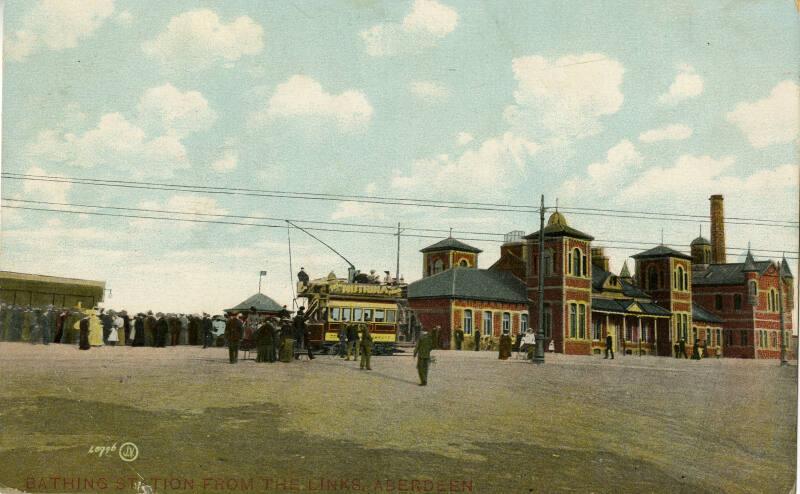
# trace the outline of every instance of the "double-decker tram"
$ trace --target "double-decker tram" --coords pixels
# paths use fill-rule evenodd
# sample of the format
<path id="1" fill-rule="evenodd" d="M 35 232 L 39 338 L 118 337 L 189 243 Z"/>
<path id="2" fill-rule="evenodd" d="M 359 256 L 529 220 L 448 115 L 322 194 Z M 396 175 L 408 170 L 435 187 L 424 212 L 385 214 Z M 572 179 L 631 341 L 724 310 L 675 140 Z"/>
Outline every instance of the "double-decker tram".
<path id="1" fill-rule="evenodd" d="M 398 300 L 402 295 L 401 287 L 394 284 L 374 282 L 359 283 L 337 278 L 331 274 L 328 278 L 312 280 L 307 283 L 298 283 L 298 296 L 308 299 L 307 320 L 306 325 L 310 331 L 312 348 L 329 353 L 339 347 L 339 332 L 347 325 L 352 323 L 368 325 L 373 341 L 373 354 L 393 353 L 397 338 L 399 317 Z"/>

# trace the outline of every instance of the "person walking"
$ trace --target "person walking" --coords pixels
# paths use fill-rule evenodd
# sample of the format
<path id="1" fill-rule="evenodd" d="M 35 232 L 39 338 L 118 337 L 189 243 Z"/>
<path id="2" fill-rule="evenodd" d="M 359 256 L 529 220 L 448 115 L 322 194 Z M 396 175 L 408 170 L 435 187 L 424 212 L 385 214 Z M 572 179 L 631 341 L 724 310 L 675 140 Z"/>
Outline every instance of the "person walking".
<path id="1" fill-rule="evenodd" d="M 688 356 L 686 352 L 686 346 L 685 339 L 681 338 L 679 341 L 679 352 L 682 358 L 687 359 L 688 359 Z"/>
<path id="2" fill-rule="evenodd" d="M 696 360 L 701 360 L 700 346 L 698 338 L 695 338 L 693 348 L 693 353 L 691 359 Z"/>
<path id="3" fill-rule="evenodd" d="M 362 324 L 360 330 L 360 343 L 359 341 L 361 355 L 360 368 L 361 369 L 371 370 L 370 359 L 373 346 L 373 341 L 368 328 L 367 324 Z"/>
<path id="4" fill-rule="evenodd" d="M 240 318 L 231 313 L 227 322 L 225 330 L 225 335 L 228 343 L 229 351 L 229 359 L 231 364 L 234 364 L 238 362 L 238 356 L 239 346 L 243 332 L 243 324 Z"/>
<path id="5" fill-rule="evenodd" d="M 89 350 L 91 347 L 89 341 L 90 323 L 90 319 L 88 315 L 87 315 L 81 319 L 79 323 L 80 332 L 79 343 L 79 350 Z"/>
<path id="6" fill-rule="evenodd" d="M 200 325 L 202 330 L 203 336 L 203 349 L 207 348 L 212 345 L 212 335 L 213 327 L 211 319 L 209 314 L 203 312 L 203 317 Z"/>
<path id="7" fill-rule="evenodd" d="M 413 355 L 417 360 L 417 368 L 420 381 L 419 386 L 427 386 L 428 374 L 433 346 L 432 338 L 429 332 L 423 330 L 415 346 Z"/>
<path id="8" fill-rule="evenodd" d="M 116 346 L 120 339 L 119 332 L 122 326 L 122 320 L 120 317 L 119 319 L 109 314 L 111 318 L 111 326 L 109 330 L 107 338 L 107 342 L 109 346 Z M 117 325 L 117 319 L 120 322 Z"/>
<path id="9" fill-rule="evenodd" d="M 267 349 L 272 343 L 272 330 L 270 321 L 264 321 L 256 330 L 254 334 L 257 350 L 256 362 L 260 363 L 269 362 L 268 353 L 271 353 L 271 348 Z"/>
<path id="10" fill-rule="evenodd" d="M 455 332 L 455 337 L 454 335 L 456 348 L 457 351 L 461 351 L 462 349 L 463 342 L 464 338 L 464 332 L 461 328 L 457 328 Z"/>
<path id="11" fill-rule="evenodd" d="M 347 325 L 340 325 L 340 329 L 338 335 L 339 344 L 338 345 L 338 356 L 341 358 L 345 358 L 346 353 L 347 349 L 346 350 L 347 344 L 347 331 L 346 329 Z"/>
<path id="12" fill-rule="evenodd" d="M 305 325 L 306 317 L 303 306 L 300 306 L 293 320 L 293 338 L 295 343 L 294 354 L 294 359 L 299 359 L 299 354 L 305 338 L 306 324 Z"/>
<path id="13" fill-rule="evenodd" d="M 351 322 L 346 325 L 347 343 L 347 351 L 345 360 L 349 361 L 352 354 L 355 353 L 354 361 L 358 358 L 358 329 L 356 323 Z"/>
<path id="14" fill-rule="evenodd" d="M 481 338 L 481 334 L 480 331 L 476 330 L 474 336 L 474 351 L 480 351 Z"/>
<path id="15" fill-rule="evenodd" d="M 613 339 L 611 335 L 607 334 L 605 341 L 606 342 L 605 351 L 605 355 L 604 359 L 608 359 L 609 357 L 609 352 L 611 355 L 610 359 L 614 359 L 613 344 Z"/>

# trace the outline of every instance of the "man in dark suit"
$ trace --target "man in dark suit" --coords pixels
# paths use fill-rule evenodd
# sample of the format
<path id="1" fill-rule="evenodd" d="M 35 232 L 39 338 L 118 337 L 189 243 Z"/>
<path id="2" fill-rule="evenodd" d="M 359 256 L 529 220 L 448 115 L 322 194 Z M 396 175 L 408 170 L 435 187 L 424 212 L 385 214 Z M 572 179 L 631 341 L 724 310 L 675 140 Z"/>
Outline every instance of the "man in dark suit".
<path id="1" fill-rule="evenodd" d="M 608 359 L 609 353 L 609 351 L 611 355 L 611 359 L 614 359 L 613 345 L 613 341 L 612 337 L 609 333 L 606 337 L 605 357 L 603 358 Z"/>
<path id="2" fill-rule="evenodd" d="M 231 364 L 234 364 L 238 362 L 238 357 L 239 345 L 242 337 L 243 329 L 243 324 L 240 318 L 231 312 L 228 316 L 228 319 L 225 330 L 225 336 L 227 340 L 229 349 L 229 359 Z"/>

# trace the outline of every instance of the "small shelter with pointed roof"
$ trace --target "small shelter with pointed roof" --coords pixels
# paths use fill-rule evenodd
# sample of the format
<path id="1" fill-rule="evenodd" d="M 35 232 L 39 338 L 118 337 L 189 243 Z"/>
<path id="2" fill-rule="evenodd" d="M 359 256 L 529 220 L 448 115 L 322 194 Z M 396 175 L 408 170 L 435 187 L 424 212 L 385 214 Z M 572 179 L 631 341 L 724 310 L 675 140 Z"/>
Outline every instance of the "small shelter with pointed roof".
<path id="1" fill-rule="evenodd" d="M 256 293 L 233 307 L 223 310 L 227 313 L 248 313 L 253 307 L 259 315 L 272 316 L 277 316 L 284 308 L 273 299 L 261 293 Z"/>

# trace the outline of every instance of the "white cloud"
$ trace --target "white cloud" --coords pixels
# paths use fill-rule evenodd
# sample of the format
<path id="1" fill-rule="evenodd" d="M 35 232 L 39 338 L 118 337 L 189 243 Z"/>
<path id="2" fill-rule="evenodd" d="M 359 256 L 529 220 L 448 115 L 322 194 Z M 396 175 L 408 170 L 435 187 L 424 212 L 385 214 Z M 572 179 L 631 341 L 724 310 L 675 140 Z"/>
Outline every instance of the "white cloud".
<path id="1" fill-rule="evenodd" d="M 175 218 L 213 221 L 217 220 L 224 221 L 226 219 L 202 215 L 227 215 L 228 210 L 220 207 L 215 198 L 192 194 L 177 194 L 162 202 L 152 200 L 140 201 L 138 208 L 159 211 L 167 211 L 184 214 L 172 214 Z M 159 220 L 151 219 L 134 219 L 129 222 L 132 227 L 140 231 L 151 230 L 159 230 L 165 223 Z M 194 223 L 186 221 L 179 221 L 174 223 L 175 227 L 185 230 L 196 229 L 209 225 L 202 223 Z M 141 211 L 141 215 L 164 216 L 169 214 L 156 212 L 150 213 Z"/>
<path id="2" fill-rule="evenodd" d="M 753 147 L 760 148 L 775 144 L 789 143 L 796 140 L 800 131 L 800 88 L 794 81 L 786 80 L 777 84 L 766 98 L 752 102 L 740 102 L 726 116 L 727 121 L 736 125 L 745 135 Z"/>
<path id="3" fill-rule="evenodd" d="M 221 158 L 213 162 L 211 166 L 215 171 L 222 173 L 226 173 L 236 169 L 238 162 L 238 153 L 231 151 L 227 151 Z"/>
<path id="4" fill-rule="evenodd" d="M 183 13 L 172 18 L 164 31 L 151 40 L 144 42 L 141 47 L 146 54 L 157 59 L 163 64 L 177 66 L 191 70 L 205 69 L 219 62 L 235 62 L 247 55 L 256 55 L 263 50 L 263 28 L 248 16 L 241 16 L 227 24 L 221 21 L 216 13 L 206 8 Z"/>
<path id="5" fill-rule="evenodd" d="M 133 23 L 134 17 L 130 11 L 126 10 L 121 12 L 116 16 L 114 20 L 119 24 L 125 26 L 129 26 Z"/>
<path id="6" fill-rule="evenodd" d="M 580 55 L 569 55 L 553 60 L 537 55 L 515 58 L 512 63 L 513 72 L 518 85 L 514 93 L 516 104 L 505 108 L 504 115 L 517 133 L 529 133 L 535 129 L 542 129 L 547 136 L 562 139 L 592 135 L 601 131 L 600 118 L 618 112 L 625 98 L 620 90 L 624 72 L 623 64 L 600 53 L 585 53 Z"/>
<path id="7" fill-rule="evenodd" d="M 324 90 L 319 82 L 307 76 L 301 75 L 294 75 L 285 82 L 278 84 L 268 103 L 267 108 L 261 113 L 256 115 L 256 120 L 297 117 L 335 121 L 340 129 L 348 131 L 353 131 L 364 127 L 372 117 L 373 109 L 364 93 L 358 90 L 348 90 L 338 94 L 331 94 Z"/>
<path id="8" fill-rule="evenodd" d="M 403 53 L 411 53 L 420 49 L 433 46 L 440 40 L 455 30 L 458 24 L 459 17 L 457 11 L 451 7 L 433 0 L 415 0 L 410 13 L 399 23 L 394 22 L 378 24 L 360 33 L 361 38 L 369 55 L 378 57 L 395 55 Z"/>
<path id="9" fill-rule="evenodd" d="M 585 177 L 573 177 L 565 181 L 559 191 L 559 196 L 565 198 L 573 198 L 585 195 L 598 196 L 606 196 L 611 195 L 625 183 L 633 170 L 639 167 L 644 159 L 629 140 L 623 140 L 608 150 L 605 161 L 592 163 L 587 168 Z"/>
<path id="10" fill-rule="evenodd" d="M 673 105 L 690 98 L 697 97 L 703 92 L 704 86 L 704 81 L 702 77 L 696 73 L 693 67 L 688 65 L 683 65 L 679 67 L 679 72 L 667 92 L 659 96 L 659 102 L 664 104 Z"/>
<path id="11" fill-rule="evenodd" d="M 391 183 L 392 188 L 404 190 L 421 190 L 432 187 L 439 191 L 460 195 L 479 193 L 483 195 L 500 193 L 521 180 L 527 173 L 528 159 L 539 151 L 539 145 L 526 139 L 508 132 L 500 136 L 486 140 L 478 146 L 468 149 L 455 159 L 445 154 L 425 159 L 414 160 L 410 172 L 406 174 L 396 171 Z"/>
<path id="12" fill-rule="evenodd" d="M 24 197 L 29 199 L 38 200 L 42 200 L 50 202 L 67 203 L 68 194 L 73 184 L 62 182 L 50 182 L 26 180 L 23 186 Z M 26 174 L 33 175 L 44 175 L 52 177 L 63 177 L 63 175 L 48 172 L 38 166 L 35 165 L 28 168 Z"/>
<path id="13" fill-rule="evenodd" d="M 185 135 L 208 128 L 217 117 L 201 94 L 193 91 L 182 93 L 168 84 L 147 91 L 139 102 L 137 121 L 131 121 L 119 113 L 108 113 L 101 116 L 97 126 L 81 133 L 75 133 L 49 129 L 39 133 L 37 140 L 28 147 L 28 153 L 31 158 L 48 160 L 82 168 L 100 167 L 129 172 L 136 177 L 152 176 L 159 177 L 171 177 L 176 170 L 190 168 L 186 149 L 181 140 Z"/>
<path id="14" fill-rule="evenodd" d="M 331 214 L 331 218 L 335 220 L 354 218 L 384 218 L 385 216 L 378 205 L 353 201 L 346 201 L 338 204 L 336 210 Z"/>
<path id="15" fill-rule="evenodd" d="M 436 81 L 414 81 L 409 84 L 409 90 L 419 99 L 428 103 L 438 102 L 447 99 L 450 94 L 449 88 Z"/>
<path id="16" fill-rule="evenodd" d="M 468 144 L 474 140 L 474 136 L 472 134 L 465 132 L 459 132 L 456 136 L 456 140 L 457 144 L 462 146 Z"/>
<path id="17" fill-rule="evenodd" d="M 665 140 L 684 140 L 690 138 L 694 131 L 689 127 L 683 124 L 672 124 L 664 127 L 643 132 L 639 136 L 639 140 L 646 143 L 650 143 Z"/>
<path id="18" fill-rule="evenodd" d="M 58 51 L 76 47 L 79 41 L 89 37 L 112 15 L 114 8 L 114 0 L 39 0 L 23 19 L 19 30 L 9 32 L 5 41 L 4 51 L 7 58 L 16 61 L 21 61 L 31 54 L 43 48 Z"/>
<path id="19" fill-rule="evenodd" d="M 168 83 L 161 86 L 148 89 L 141 98 L 137 108 L 140 116 L 148 120 L 155 120 L 159 122 L 162 129 L 171 131 L 181 136 L 198 131 L 206 130 L 213 124 L 217 117 L 202 94 L 196 91 L 181 92 L 172 85 Z"/>

